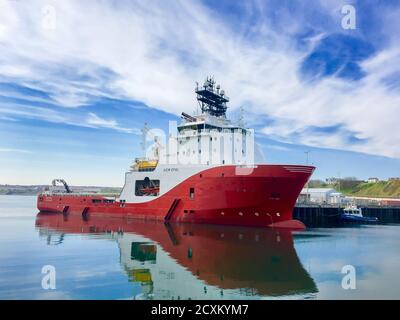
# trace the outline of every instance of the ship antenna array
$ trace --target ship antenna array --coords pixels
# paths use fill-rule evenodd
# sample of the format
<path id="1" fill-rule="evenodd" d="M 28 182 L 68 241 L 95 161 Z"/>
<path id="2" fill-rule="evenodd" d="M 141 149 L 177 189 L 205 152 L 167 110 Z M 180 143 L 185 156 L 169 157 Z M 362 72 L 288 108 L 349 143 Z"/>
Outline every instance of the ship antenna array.
<path id="1" fill-rule="evenodd" d="M 197 85 L 195 91 L 197 95 L 197 99 L 202 112 L 203 113 L 207 113 L 214 116 L 221 117 L 226 117 L 227 103 L 229 99 L 225 94 L 224 90 L 220 89 L 220 85 L 216 85 L 216 83 L 213 77 L 208 77 L 201 88 Z"/>

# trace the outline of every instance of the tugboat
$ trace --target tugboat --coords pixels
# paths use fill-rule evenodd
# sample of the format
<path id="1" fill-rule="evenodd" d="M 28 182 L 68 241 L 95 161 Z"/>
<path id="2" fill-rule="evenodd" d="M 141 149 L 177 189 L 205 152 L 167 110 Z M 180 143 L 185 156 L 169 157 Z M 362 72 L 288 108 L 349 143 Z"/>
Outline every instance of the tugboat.
<path id="1" fill-rule="evenodd" d="M 299 194 L 316 167 L 302 165 L 268 164 L 254 160 L 257 146 L 254 142 L 254 130 L 245 128 L 243 124 L 230 121 L 226 116 L 227 104 L 230 100 L 213 78 L 208 77 L 203 86 L 196 85 L 195 92 L 202 112 L 194 115 L 182 113 L 182 123 L 172 128 L 166 137 L 165 146 L 156 138 L 154 144 L 143 157 L 136 159 L 125 176 L 125 184 L 119 196 L 77 193 L 69 188 L 64 192 L 50 189 L 38 194 L 37 208 L 43 212 L 57 212 L 65 214 L 78 214 L 85 218 L 89 215 L 120 216 L 150 220 L 247 226 L 271 227 L 304 228 L 304 224 L 292 218 L 292 211 Z M 143 146 L 148 139 L 149 129 L 143 129 Z"/>
<path id="2" fill-rule="evenodd" d="M 374 222 L 378 222 L 378 218 L 376 217 L 364 217 L 362 213 L 362 209 L 353 204 L 348 206 L 343 209 L 343 212 L 340 217 L 340 220 L 346 222 L 364 222 L 369 223 Z"/>

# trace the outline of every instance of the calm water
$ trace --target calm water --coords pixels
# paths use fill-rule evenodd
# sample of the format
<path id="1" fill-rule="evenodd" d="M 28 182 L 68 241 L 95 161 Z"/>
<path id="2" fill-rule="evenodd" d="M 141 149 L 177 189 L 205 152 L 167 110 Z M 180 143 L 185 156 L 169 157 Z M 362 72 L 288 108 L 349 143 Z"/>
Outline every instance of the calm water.
<path id="1" fill-rule="evenodd" d="M 37 214 L 35 197 L 17 196 L 0 196 L 0 299 L 244 299 L 323 299 L 400 298 L 400 278 L 397 272 L 400 268 L 400 226 L 393 225 L 332 229 L 314 229 L 294 233 L 269 229 L 190 225 L 174 225 L 167 227 L 163 224 L 131 220 L 90 218 L 84 222 L 81 217 Z M 343 276 L 341 270 L 344 265 L 354 265 L 356 272 L 356 290 L 344 290 L 341 285 Z M 54 266 L 56 271 L 56 290 L 46 290 L 42 288 L 42 268 L 46 265 Z"/>

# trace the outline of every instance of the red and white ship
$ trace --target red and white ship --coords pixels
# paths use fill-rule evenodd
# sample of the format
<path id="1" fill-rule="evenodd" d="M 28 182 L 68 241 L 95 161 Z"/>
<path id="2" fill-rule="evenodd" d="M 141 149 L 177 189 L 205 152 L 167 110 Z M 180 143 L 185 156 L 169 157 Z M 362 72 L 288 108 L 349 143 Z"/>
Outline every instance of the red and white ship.
<path id="1" fill-rule="evenodd" d="M 305 227 L 301 222 L 292 219 L 292 211 L 299 194 L 315 168 L 311 166 L 295 165 L 278 165 L 259 163 L 255 160 L 254 131 L 232 122 L 226 118 L 226 113 L 228 98 L 212 78 L 207 78 L 203 86 L 196 88 L 197 99 L 201 108 L 201 113 L 191 116 L 182 112 L 182 123 L 169 133 L 168 140 L 164 146 L 156 137 L 154 147 L 142 158 L 137 158 L 125 176 L 125 184 L 119 196 L 110 196 L 92 193 L 74 193 L 61 179 L 65 186 L 65 191 L 47 190 L 39 194 L 37 201 L 38 209 L 43 212 L 57 212 L 65 214 L 79 214 L 84 218 L 90 215 L 124 216 L 149 220 L 162 220 L 166 222 L 183 222 L 251 226 L 265 226 L 299 228 Z M 145 143 L 148 130 L 143 130 Z"/>

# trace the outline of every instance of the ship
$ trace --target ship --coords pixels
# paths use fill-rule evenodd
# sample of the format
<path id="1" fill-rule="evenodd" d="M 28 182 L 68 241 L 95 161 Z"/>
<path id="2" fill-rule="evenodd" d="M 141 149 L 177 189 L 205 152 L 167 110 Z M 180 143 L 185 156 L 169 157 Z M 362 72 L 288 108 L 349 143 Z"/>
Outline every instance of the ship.
<path id="1" fill-rule="evenodd" d="M 162 139 L 155 135 L 153 145 L 146 149 L 150 131 L 146 125 L 143 131 L 143 156 L 135 159 L 125 175 L 125 182 L 121 192 L 116 195 L 74 192 L 63 179 L 54 179 L 53 186 L 38 194 L 37 207 L 42 212 L 81 215 L 84 219 L 89 215 L 118 216 L 157 221 L 245 226 L 258 227 L 271 227 L 301 229 L 305 228 L 303 223 L 292 218 L 293 207 L 302 189 L 316 168 L 308 165 L 270 164 L 256 158 L 258 146 L 254 141 L 254 130 L 247 128 L 243 123 L 243 117 L 237 122 L 228 119 L 226 114 L 229 98 L 212 77 L 208 77 L 203 85 L 196 84 L 195 91 L 200 110 L 192 115 L 182 112 L 181 123 L 175 127 L 170 123 L 170 132 Z M 66 187 L 61 191 L 56 185 L 61 182 Z"/>
<path id="2" fill-rule="evenodd" d="M 145 221 L 141 219 L 113 218 L 98 216 L 90 216 L 86 221 L 77 215 L 65 216 L 58 214 L 39 213 L 36 217 L 35 225 L 41 239 L 51 246 L 68 246 L 74 235 L 82 235 L 89 240 L 106 240 L 115 242 L 119 250 L 119 255 L 112 255 L 118 261 L 127 278 L 137 290 L 131 295 L 135 299 L 182 299 L 230 299 L 264 297 L 298 297 L 312 299 L 318 293 L 318 288 L 310 275 L 304 268 L 296 252 L 293 233 L 291 229 L 262 228 L 196 224 L 167 224 L 157 221 Z"/>

